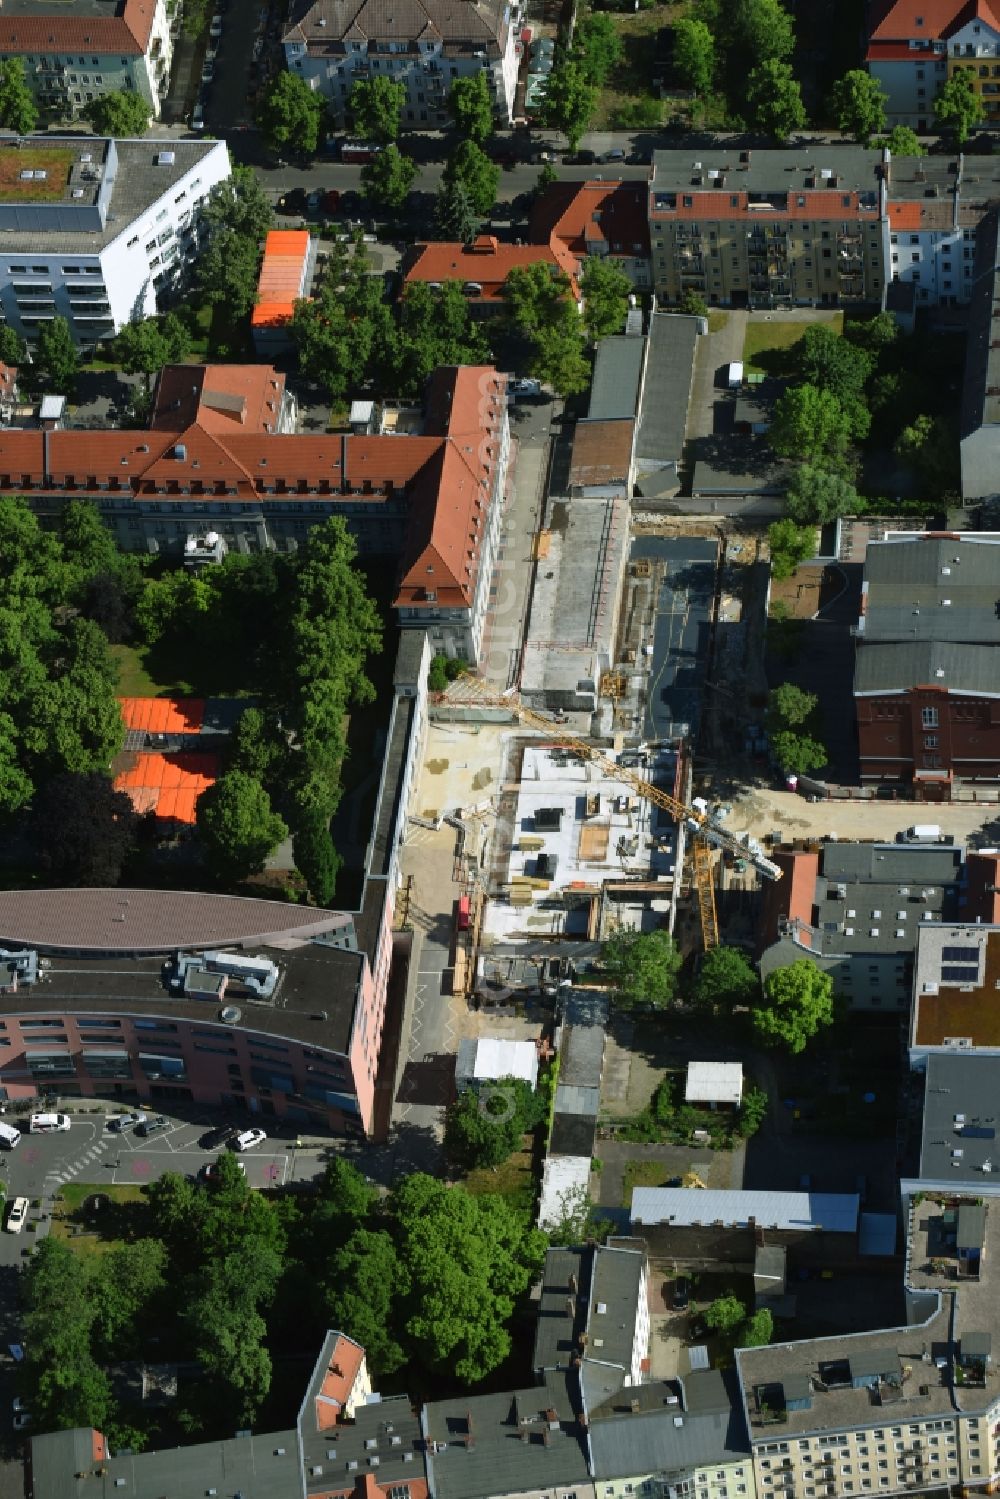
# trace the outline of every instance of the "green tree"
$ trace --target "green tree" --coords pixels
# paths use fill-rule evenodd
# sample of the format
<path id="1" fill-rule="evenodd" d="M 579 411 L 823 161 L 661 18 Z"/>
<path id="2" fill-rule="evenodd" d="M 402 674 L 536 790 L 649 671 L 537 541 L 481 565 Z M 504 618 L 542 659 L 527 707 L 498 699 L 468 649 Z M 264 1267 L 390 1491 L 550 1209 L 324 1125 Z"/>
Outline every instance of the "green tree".
<path id="1" fill-rule="evenodd" d="M 96 1311 L 86 1261 L 74 1253 L 65 1242 L 47 1237 L 37 1245 L 25 1271 L 22 1286 L 25 1359 L 21 1372 L 22 1391 L 38 1429 L 51 1431 L 93 1426 L 103 1430 L 111 1405 L 109 1381 L 95 1363 L 90 1348 L 90 1334 Z"/>
<path id="2" fill-rule="evenodd" d="M 504 291 L 513 328 L 532 346 L 528 364 L 532 373 L 564 396 L 584 390 L 589 382 L 589 364 L 585 356 L 582 319 L 573 297 L 568 277 L 541 261 L 531 265 L 517 268 L 508 275 Z"/>
<path id="3" fill-rule="evenodd" d="M 434 216 L 436 237 L 445 241 L 470 244 L 478 232 L 481 220 L 474 208 L 468 191 L 463 183 L 457 180 L 450 183 L 443 183 L 437 195 Z"/>
<path id="4" fill-rule="evenodd" d="M 485 69 L 469 76 L 457 78 L 452 83 L 448 103 L 449 111 L 459 132 L 469 139 L 481 144 L 494 132 L 494 110 L 487 83 Z"/>
<path id="5" fill-rule="evenodd" d="M 36 367 L 53 389 L 68 397 L 74 395 L 79 371 L 79 355 L 67 320 L 59 314 L 41 325 L 36 343 L 34 361 Z"/>
<path id="6" fill-rule="evenodd" d="M 833 985 L 831 977 L 805 957 L 771 972 L 763 982 L 764 997 L 760 1006 L 752 1014 L 753 1026 L 759 1040 L 766 1045 L 782 1045 L 795 1055 L 800 1054 L 820 1030 L 830 1025 L 833 1019 Z"/>
<path id="7" fill-rule="evenodd" d="M 624 44 L 616 22 L 606 12 L 590 11 L 582 15 L 577 23 L 573 40 L 573 57 L 579 63 L 587 83 L 599 89 L 604 86 L 610 75 L 624 58 Z"/>
<path id="8" fill-rule="evenodd" d="M 228 228 L 260 245 L 273 223 L 273 207 L 253 168 L 234 166 L 229 178 L 214 187 L 203 209 L 204 220 L 211 229 Z"/>
<path id="9" fill-rule="evenodd" d="M 878 145 L 888 147 L 893 158 L 900 156 L 908 156 L 919 157 L 925 154 L 924 148 L 917 134 L 910 127 L 903 125 L 896 125 L 889 131 L 888 135 L 878 141 Z"/>
<path id="10" fill-rule="evenodd" d="M 254 173 L 249 168 L 235 167 L 228 181 L 215 186 L 202 212 L 208 237 L 200 248 L 195 272 L 198 287 L 204 300 L 211 305 L 223 304 L 234 319 L 246 317 L 255 304 L 263 238 L 274 220 L 272 207 Z"/>
<path id="11" fill-rule="evenodd" d="M 618 1004 L 624 1008 L 645 1005 L 664 1010 L 673 1002 L 677 994 L 678 976 L 684 959 L 667 931 L 659 930 L 645 934 L 634 931 L 619 931 L 603 945 L 601 959 Z"/>
<path id="12" fill-rule="evenodd" d="M 235 727 L 230 744 L 230 766 L 256 779 L 266 786 L 270 786 L 287 754 L 287 744 L 274 717 L 260 707 L 250 707 L 243 712 Z"/>
<path id="13" fill-rule="evenodd" d="M 959 450 L 957 436 L 950 422 L 944 417 L 932 417 L 923 413 L 901 432 L 894 446 L 896 456 L 914 469 L 919 478 L 922 493 L 929 499 L 940 499 L 942 494 L 956 491 L 960 483 Z"/>
<path id="14" fill-rule="evenodd" d="M 126 374 L 143 374 L 149 390 L 152 375 L 169 363 L 182 362 L 191 349 L 190 336 L 178 317 L 173 313 L 161 318 L 153 317 L 125 325 L 117 335 L 112 346 L 115 360 Z"/>
<path id="15" fill-rule="evenodd" d="M 685 85 L 699 95 L 704 96 L 710 93 L 713 83 L 716 65 L 715 39 L 705 22 L 685 16 L 676 22 L 674 28 L 674 65 Z"/>
<path id="16" fill-rule="evenodd" d="M 500 167 L 492 161 L 473 140 L 466 140 L 460 143 L 447 162 L 443 176 L 444 186 L 460 183 L 465 189 L 474 211 L 482 218 L 488 216 L 496 201 L 501 172 Z"/>
<path id="17" fill-rule="evenodd" d="M 795 727 L 812 722 L 818 707 L 818 698 L 816 694 L 807 692 L 790 682 L 783 682 L 771 692 L 768 704 L 767 721 L 769 730 L 773 731 L 786 727 Z"/>
<path id="18" fill-rule="evenodd" d="M 709 308 L 703 297 L 696 292 L 689 289 L 684 292 L 678 304 L 678 312 L 690 316 L 707 317 L 709 313 Z"/>
<path id="19" fill-rule="evenodd" d="M 220 879 L 226 882 L 236 882 L 263 869 L 266 859 L 287 834 L 286 823 L 272 811 L 268 795 L 259 782 L 239 771 L 229 771 L 199 797 L 196 808 L 196 819 L 207 862 Z"/>
<path id="20" fill-rule="evenodd" d="M 166 1246 L 156 1238 L 149 1237 L 121 1245 L 105 1255 L 95 1258 L 91 1293 L 96 1304 L 94 1329 L 102 1356 L 110 1360 L 137 1356 L 141 1351 L 138 1324 L 164 1290 L 166 1283 L 167 1255 Z"/>
<path id="21" fill-rule="evenodd" d="M 387 1205 L 398 1253 L 408 1288 L 403 1301 L 401 1324 L 409 1356 L 431 1374 L 444 1375 L 472 1385 L 479 1382 L 508 1358 L 512 1345 L 509 1327 L 516 1306 L 544 1261 L 546 1238 L 499 1195 L 476 1196 L 423 1174 L 408 1175 L 392 1192 Z"/>
<path id="22" fill-rule="evenodd" d="M 759 978 L 753 965 L 740 949 L 721 945 L 709 949 L 703 957 L 690 994 L 693 1002 L 702 1010 L 730 1012 L 738 1007 L 749 1006 L 759 994 Z"/>
<path id="23" fill-rule="evenodd" d="M 745 1089 L 740 1107 L 738 1129 L 742 1137 L 749 1138 L 756 1134 L 767 1115 L 769 1100 L 767 1093 L 760 1088 L 749 1086 Z"/>
<path id="24" fill-rule="evenodd" d="M 90 772 L 83 774 L 62 774 L 46 779 L 35 798 L 31 825 L 38 863 L 53 884 L 65 886 L 116 886 L 123 866 L 134 847 L 137 818 L 128 795 L 114 790 L 109 780 L 102 773 Z"/>
<path id="25" fill-rule="evenodd" d="M 628 277 L 610 258 L 588 257 L 584 263 L 581 280 L 581 289 L 584 303 L 583 322 L 589 339 L 594 342 L 623 330 L 632 287 Z"/>
<path id="26" fill-rule="evenodd" d="M 38 109 L 30 88 L 26 80 L 24 62 L 19 56 L 12 56 L 0 63 L 0 126 L 21 135 L 27 135 L 34 131 L 38 123 Z"/>
<path id="27" fill-rule="evenodd" d="M 840 475 L 803 463 L 795 469 L 790 477 L 785 497 L 786 513 L 798 525 L 824 524 L 841 516 L 863 514 L 864 505 L 850 481 Z"/>
<path id="28" fill-rule="evenodd" d="M 755 127 L 771 135 L 780 142 L 785 142 L 794 131 L 803 129 L 807 123 L 807 115 L 802 101 L 800 87 L 790 64 L 771 58 L 760 63 L 749 75 L 746 86 L 746 96 L 749 113 Z"/>
<path id="29" fill-rule="evenodd" d="M 784 772 L 790 774 L 808 774 L 825 766 L 829 758 L 825 747 L 810 735 L 789 730 L 780 730 L 772 736 L 771 747 L 775 757 Z"/>
<path id="30" fill-rule="evenodd" d="M 772 523 L 768 531 L 772 576 L 779 581 L 789 578 L 800 564 L 815 553 L 816 536 L 815 527 L 801 527 L 789 518 Z"/>
<path id="31" fill-rule="evenodd" d="M 21 765 L 21 745 L 15 722 L 9 713 L 0 711 L 0 813 L 6 814 L 19 811 L 30 803 L 34 792 L 33 782 Z"/>
<path id="32" fill-rule="evenodd" d="M 151 108 L 144 96 L 134 90 L 116 90 L 99 96 L 86 105 L 82 112 L 98 135 L 119 138 L 142 138 L 148 128 L 151 115 Z"/>
<path id="33" fill-rule="evenodd" d="M 826 750 L 818 738 L 819 728 L 818 697 L 787 681 L 774 688 L 769 700 L 766 721 L 773 752 L 784 772 L 803 774 L 822 767 L 827 761 Z"/>
<path id="34" fill-rule="evenodd" d="M 290 151 L 299 158 L 313 157 L 318 150 L 326 125 L 327 112 L 323 96 L 296 74 L 283 69 L 276 73 L 265 91 L 257 113 L 257 122 L 270 149 L 278 155 Z"/>
<path id="35" fill-rule="evenodd" d="M 873 137 L 885 128 L 886 122 L 885 108 L 888 98 L 877 79 L 861 69 L 852 69 L 835 83 L 831 97 L 831 111 L 840 131 L 851 136 L 858 142 L 867 146 Z"/>
<path id="36" fill-rule="evenodd" d="M 371 1367 L 381 1376 L 392 1374 L 406 1363 L 406 1353 L 395 1335 L 400 1316 L 399 1307 L 408 1292 L 408 1279 L 389 1232 L 360 1228 L 329 1257 L 327 1274 L 324 1280 L 325 1323 L 345 1330 L 364 1347 Z"/>
<path id="37" fill-rule="evenodd" d="M 524 1080 L 505 1078 L 478 1091 L 472 1089 L 465 1091 L 447 1110 L 445 1126 L 445 1148 L 452 1160 L 466 1170 L 482 1167 L 496 1168 L 518 1148 L 525 1133 L 539 1123 L 542 1110 L 540 1096 Z"/>
<path id="38" fill-rule="evenodd" d="M 418 396 L 433 371 L 444 366 L 482 364 L 489 360 L 489 349 L 481 326 L 473 321 L 468 301 L 458 281 L 448 281 L 435 291 L 426 283 L 413 283 L 400 304 L 398 337 L 396 343 L 396 388 L 402 393 Z"/>
<path id="39" fill-rule="evenodd" d="M 354 84 L 349 97 L 348 107 L 353 117 L 355 130 L 364 138 L 384 144 L 396 140 L 399 134 L 402 113 L 406 98 L 406 89 L 403 83 L 383 76 L 359 81 Z"/>
<path id="40" fill-rule="evenodd" d="M 776 402 L 768 437 L 771 446 L 779 456 L 813 463 L 841 458 L 850 442 L 851 426 L 849 417 L 841 403 L 830 391 L 806 383 L 788 387 Z"/>
<path id="41" fill-rule="evenodd" d="M 877 356 L 867 348 L 863 337 L 846 339 L 824 324 L 813 324 L 795 346 L 796 364 L 801 381 L 831 394 L 836 398 L 848 419 L 851 437 L 858 442 L 867 437 L 870 427 L 870 415 L 865 398 L 865 387 L 874 370 Z"/>
<path id="42" fill-rule="evenodd" d="M 769 1309 L 763 1307 L 748 1316 L 740 1334 L 739 1342 L 741 1347 L 750 1348 L 769 1345 L 773 1339 L 773 1316 Z"/>
<path id="43" fill-rule="evenodd" d="M 709 27 L 735 67 L 745 70 L 771 58 L 788 59 L 794 50 L 794 34 L 791 16 L 779 0 L 696 0 L 693 13 Z"/>
<path id="44" fill-rule="evenodd" d="M 301 371 L 324 384 L 335 401 L 370 379 L 383 378 L 387 357 L 393 354 L 396 334 L 392 314 L 384 298 L 381 278 L 369 275 L 370 264 L 362 242 L 355 242 L 354 246 L 335 245 L 328 258 L 327 273 L 318 294 L 311 299 L 297 301 L 289 330 L 298 348 Z"/>
<path id="45" fill-rule="evenodd" d="M 550 127 L 564 132 L 571 151 L 575 151 L 590 122 L 597 104 L 598 90 L 588 79 L 585 70 L 577 60 L 568 59 L 559 63 L 550 73 L 544 108 L 545 121 Z"/>
<path id="46" fill-rule="evenodd" d="M 746 1310 L 742 1301 L 731 1292 L 714 1299 L 706 1309 L 704 1315 L 705 1324 L 712 1330 L 722 1335 L 733 1334 L 746 1318 Z"/>
<path id="47" fill-rule="evenodd" d="M 976 91 L 973 83 L 974 65 L 968 67 L 957 70 L 941 86 L 933 102 L 935 121 L 941 130 L 952 130 L 957 146 L 962 146 L 967 139 L 973 126 L 983 121 L 983 101 Z M 2 118 L 2 105 L 0 105 L 0 118 Z"/>
<path id="48" fill-rule="evenodd" d="M 338 871 L 342 862 L 331 839 L 328 819 L 312 808 L 302 819 L 294 834 L 293 843 L 293 855 L 296 867 L 305 880 L 311 898 L 320 906 L 329 906 L 332 901 Z"/>
<path id="49" fill-rule="evenodd" d="M 271 1387 L 271 1361 L 266 1346 L 267 1326 L 246 1288 L 244 1270 L 249 1268 L 243 1257 L 203 1267 L 195 1295 L 183 1313 L 191 1331 L 194 1353 L 205 1377 L 205 1387 L 218 1418 L 240 1427 L 252 1424 Z"/>
<path id="50" fill-rule="evenodd" d="M 865 350 L 872 360 L 872 371 L 876 366 L 879 359 L 887 349 L 897 342 L 899 335 L 899 326 L 890 312 L 881 312 L 866 321 L 853 321 L 845 325 L 844 337 L 852 343 Z"/>
<path id="51" fill-rule="evenodd" d="M 416 164 L 411 158 L 403 154 L 395 144 L 388 144 L 371 160 L 362 167 L 361 179 L 364 192 L 375 203 L 385 208 L 398 209 L 405 203 L 417 173 Z"/>
<path id="52" fill-rule="evenodd" d="M 541 196 L 550 187 L 559 180 L 558 173 L 552 163 L 547 161 L 542 163 L 536 182 L 535 192 L 536 196 Z"/>
<path id="53" fill-rule="evenodd" d="M 27 358 L 27 346 L 21 335 L 7 322 L 0 326 L 0 362 L 10 367 L 18 367 L 23 365 Z"/>

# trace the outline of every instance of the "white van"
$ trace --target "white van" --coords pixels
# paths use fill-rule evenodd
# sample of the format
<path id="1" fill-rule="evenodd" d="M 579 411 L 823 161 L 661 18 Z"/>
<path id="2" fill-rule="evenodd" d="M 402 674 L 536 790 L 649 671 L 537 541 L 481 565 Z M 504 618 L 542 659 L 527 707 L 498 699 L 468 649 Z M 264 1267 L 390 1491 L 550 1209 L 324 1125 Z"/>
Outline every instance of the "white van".
<path id="1" fill-rule="evenodd" d="M 66 1114 L 58 1113 L 41 1113 L 30 1116 L 29 1129 L 31 1133 L 66 1131 L 70 1130 L 70 1119 Z"/>
<path id="2" fill-rule="evenodd" d="M 909 842 L 936 842 L 941 840 L 941 826 L 936 824 L 916 824 L 907 828 L 903 835 L 903 840 Z"/>
<path id="3" fill-rule="evenodd" d="M 15 1148 L 20 1142 L 21 1137 L 20 1130 L 0 1121 L 0 1148 L 11 1149 Z"/>

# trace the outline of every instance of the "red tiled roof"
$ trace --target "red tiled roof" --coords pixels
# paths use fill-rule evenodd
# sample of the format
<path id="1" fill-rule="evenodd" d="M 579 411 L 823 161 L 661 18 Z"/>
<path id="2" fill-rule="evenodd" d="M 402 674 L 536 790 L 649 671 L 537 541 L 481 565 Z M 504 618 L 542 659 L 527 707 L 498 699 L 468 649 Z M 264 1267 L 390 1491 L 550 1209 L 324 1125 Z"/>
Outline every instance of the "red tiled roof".
<path id="1" fill-rule="evenodd" d="M 340 1333 L 333 1348 L 314 1406 L 317 1430 L 323 1431 L 334 1427 L 344 1414 L 344 1409 L 365 1358 L 365 1348 Z"/>
<path id="2" fill-rule="evenodd" d="M 596 180 L 583 183 L 564 182 L 551 184 L 536 201 L 530 218 L 530 237 L 537 244 L 547 244 L 555 237 L 579 258 L 585 256 L 593 245 L 606 244 L 612 255 L 631 256 L 649 254 L 649 234 L 646 207 L 646 187 L 644 183 Z"/>
<path id="3" fill-rule="evenodd" d="M 904 42 L 890 42 L 881 41 L 870 43 L 866 52 L 865 61 L 869 63 L 874 62 L 892 62 L 896 61 L 912 63 L 925 62 L 927 55 L 925 51 L 912 49 Z"/>
<path id="4" fill-rule="evenodd" d="M 86 50 L 104 54 L 143 55 L 147 49 L 155 15 L 155 0 L 126 0 L 116 17 L 77 17 L 72 14 L 35 16 L 0 13 L 0 54 L 29 54 L 33 52 Z"/>
<path id="5" fill-rule="evenodd" d="M 869 40 L 921 39 L 934 40 L 943 37 L 945 28 L 951 24 L 963 7 L 965 0 L 896 0 L 885 11 L 872 30 Z M 922 24 L 916 24 L 919 17 Z"/>
<path id="6" fill-rule="evenodd" d="M 196 421 L 205 431 L 230 434 L 237 430 L 253 432 L 274 431 L 279 418 L 285 387 L 285 376 L 268 365 L 173 365 L 165 367 L 159 378 L 151 428 L 177 433 Z"/>
<path id="7" fill-rule="evenodd" d="M 993 0 L 966 0 L 966 4 L 942 34 L 947 38 L 970 22 L 977 20 L 989 26 L 996 32 L 1000 33 L 1000 23 L 997 18 L 1000 12 Z"/>
<path id="8" fill-rule="evenodd" d="M 544 261 L 569 276 L 573 297 L 579 298 L 577 280 L 579 261 L 559 238 L 553 237 L 545 244 L 521 245 L 502 244 L 492 236 L 482 235 L 469 246 L 450 242 L 415 245 L 416 257 L 404 275 L 404 282 L 442 282 L 452 280 L 482 285 L 482 292 L 470 297 L 470 301 L 499 301 L 508 275 L 512 270 Z"/>
<path id="9" fill-rule="evenodd" d="M 904 201 L 902 202 L 889 202 L 888 207 L 888 212 L 891 229 L 899 230 L 910 230 L 919 229 L 921 224 L 921 204 L 917 201 Z"/>

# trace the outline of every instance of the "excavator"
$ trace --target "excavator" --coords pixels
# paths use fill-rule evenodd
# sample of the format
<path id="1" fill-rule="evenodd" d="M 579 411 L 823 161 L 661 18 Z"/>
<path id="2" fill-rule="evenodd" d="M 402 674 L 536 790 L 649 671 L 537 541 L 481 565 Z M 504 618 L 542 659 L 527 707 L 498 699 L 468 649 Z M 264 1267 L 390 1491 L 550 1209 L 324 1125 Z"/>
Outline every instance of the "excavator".
<path id="1" fill-rule="evenodd" d="M 764 878 L 775 881 L 783 877 L 780 867 L 767 858 L 759 843 L 748 835 L 738 836 L 725 827 L 700 797 L 690 806 L 646 779 L 629 767 L 622 766 L 590 741 L 572 732 L 557 720 L 525 706 L 513 688 L 504 693 L 490 692 L 480 680 L 464 677 L 460 696 L 449 696 L 449 701 L 460 704 L 471 687 L 468 703 L 504 708 L 516 714 L 523 723 L 546 734 L 550 740 L 580 755 L 598 767 L 610 778 L 631 786 L 639 796 L 667 812 L 690 832 L 693 884 L 697 899 L 703 944 L 706 952 L 720 943 L 711 849 L 728 850 L 737 858 L 749 861 Z"/>

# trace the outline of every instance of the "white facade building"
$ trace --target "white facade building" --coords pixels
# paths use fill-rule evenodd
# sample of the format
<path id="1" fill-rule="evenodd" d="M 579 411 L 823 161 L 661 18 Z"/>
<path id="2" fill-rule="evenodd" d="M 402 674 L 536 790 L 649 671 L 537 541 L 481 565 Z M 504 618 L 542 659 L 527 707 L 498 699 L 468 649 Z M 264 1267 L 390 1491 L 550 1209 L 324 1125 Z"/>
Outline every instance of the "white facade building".
<path id="1" fill-rule="evenodd" d="M 127 323 L 160 311 L 163 297 L 178 284 L 199 248 L 199 210 L 214 186 L 230 176 L 230 162 L 225 142 L 124 140 L 46 137 L 0 147 L 0 155 L 16 159 L 17 179 L 3 190 L 0 208 L 0 305 L 4 319 L 31 341 L 43 323 L 65 316 L 79 344 L 88 344 L 113 335 Z"/>
<path id="2" fill-rule="evenodd" d="M 159 117 L 169 84 L 174 45 L 167 0 L 73 0 L 72 7 L 55 0 L 5 0 L 0 15 L 0 60 L 15 56 L 23 61 L 26 81 L 40 104 L 58 114 L 78 114 L 93 100 L 114 91 L 134 90 L 147 99 L 154 117 Z"/>
<path id="3" fill-rule="evenodd" d="M 301 0 L 294 8 L 283 38 L 286 66 L 327 99 L 333 123 L 341 129 L 350 117 L 350 94 L 356 82 L 380 76 L 404 83 L 407 92 L 402 118 L 404 127 L 431 129 L 449 122 L 448 95 L 454 79 L 485 72 L 498 120 L 511 122 L 518 71 L 517 28 L 518 14 L 510 0 L 463 0 L 459 6 L 444 0 L 401 0 L 388 7 L 380 0 Z"/>

